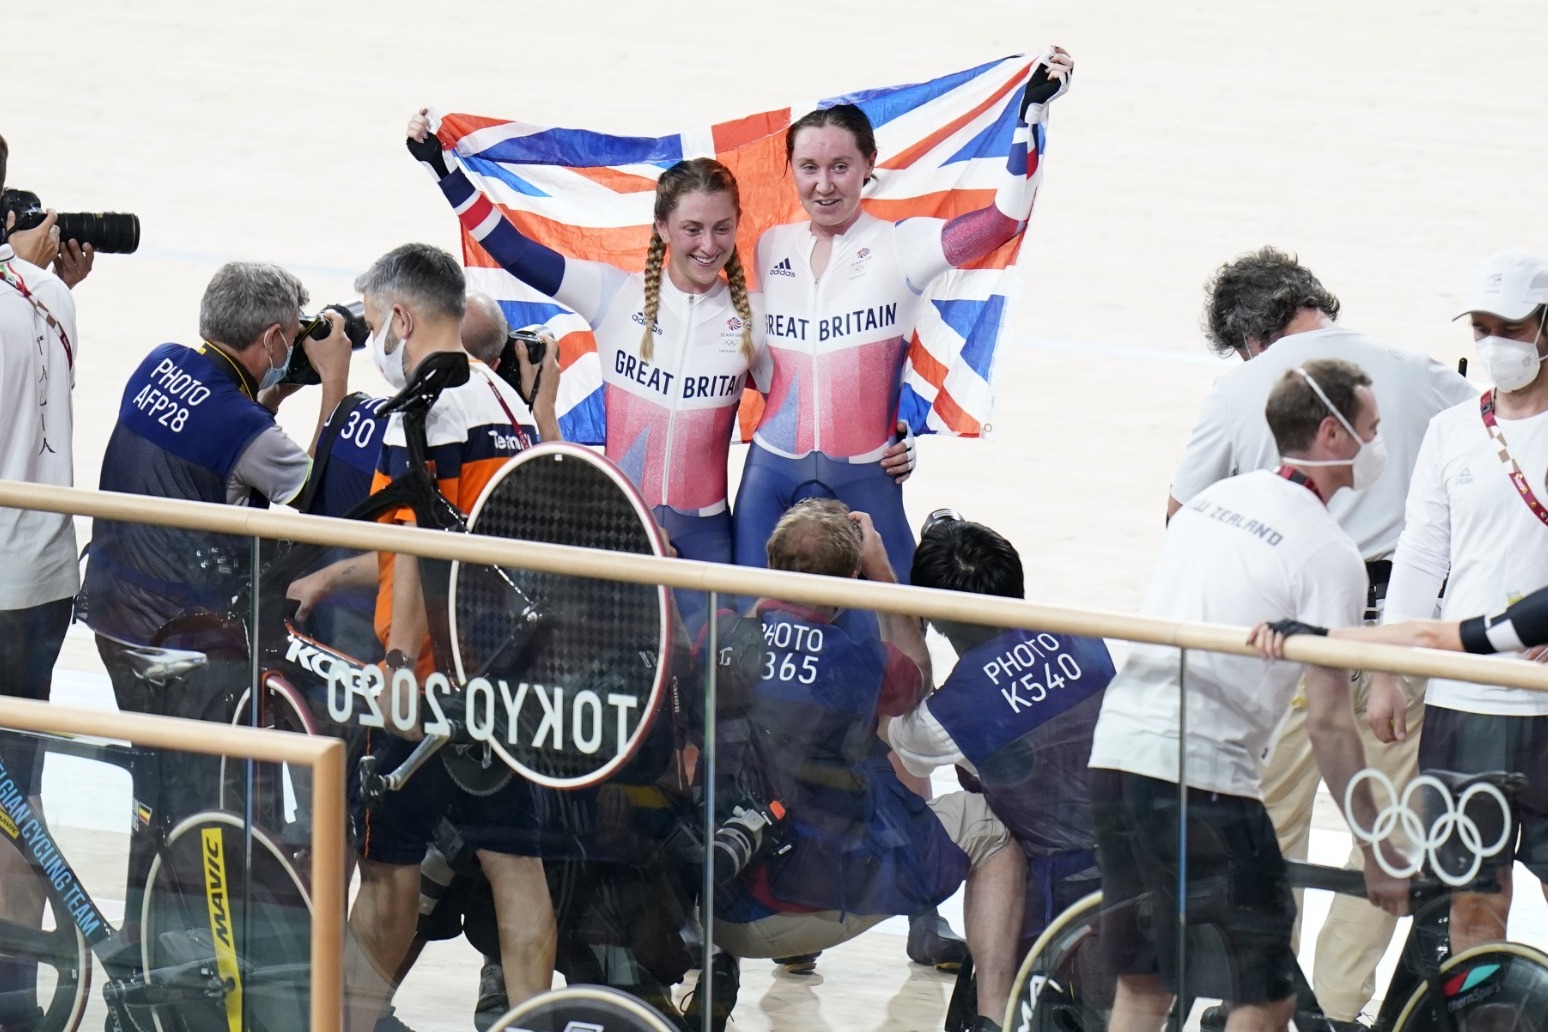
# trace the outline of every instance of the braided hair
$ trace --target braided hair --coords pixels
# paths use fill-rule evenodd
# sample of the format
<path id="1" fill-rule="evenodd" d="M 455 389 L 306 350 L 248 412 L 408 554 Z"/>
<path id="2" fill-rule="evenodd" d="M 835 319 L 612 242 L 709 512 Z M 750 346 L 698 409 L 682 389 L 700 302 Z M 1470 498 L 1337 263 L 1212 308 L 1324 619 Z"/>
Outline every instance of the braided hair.
<path id="1" fill-rule="evenodd" d="M 647 360 L 652 359 L 654 339 L 653 330 L 659 310 L 661 278 L 667 244 L 654 225 L 667 220 L 684 194 L 698 192 L 710 194 L 729 193 L 739 216 L 740 212 L 739 192 L 734 176 L 726 166 L 710 157 L 682 160 L 665 171 L 658 181 L 654 210 L 654 221 L 644 269 L 644 329 L 641 344 L 641 356 Z M 732 253 L 724 267 L 733 304 L 742 321 L 742 352 L 749 362 L 753 360 L 752 315 L 748 300 L 744 269 L 737 249 L 733 247 Z"/>

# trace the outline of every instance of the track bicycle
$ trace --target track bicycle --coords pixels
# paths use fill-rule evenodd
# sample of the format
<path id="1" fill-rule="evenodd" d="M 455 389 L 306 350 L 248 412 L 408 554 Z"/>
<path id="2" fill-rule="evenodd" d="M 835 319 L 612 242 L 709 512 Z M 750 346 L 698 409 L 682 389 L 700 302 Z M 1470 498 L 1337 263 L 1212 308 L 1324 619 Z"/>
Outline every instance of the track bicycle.
<path id="1" fill-rule="evenodd" d="M 1521 775 L 1496 772 L 1474 775 L 1429 770 L 1414 780 L 1446 794 L 1445 812 L 1431 825 L 1422 866 L 1410 889 L 1411 928 L 1374 1023 L 1373 1032 L 1538 1032 L 1548 1017 L 1548 955 L 1529 945 L 1505 941 L 1485 944 L 1451 956 L 1446 935 L 1446 916 L 1454 892 L 1499 890 L 1488 874 L 1478 877 L 1482 860 L 1514 841 L 1516 826 L 1514 799 L 1526 782 Z M 1009 1032 L 1099 1032 L 1106 1028 L 1117 984 L 1101 948 L 1103 900 L 1097 891 L 1061 913 L 1033 945 L 1016 976 L 1003 1026 Z M 1365 898 L 1362 872 L 1287 860 L 1290 885 Z M 1303 972 L 1297 966 L 1295 1024 L 1299 1032 L 1324 1032 L 1331 1029 Z M 1391 791 L 1393 816 L 1379 829 L 1384 835 L 1400 822 L 1416 840 L 1426 832 L 1417 813 L 1408 808 L 1415 790 L 1410 786 L 1402 797 Z M 1496 819 L 1481 833 L 1467 806 L 1475 798 L 1497 799 L 1505 820 Z M 1189 898 L 1189 924 L 1207 921 L 1200 900 Z M 1180 1013 L 1188 1015 L 1196 1001 L 1184 998 Z M 1185 963 L 1208 962 L 1191 951 Z M 1458 855 L 1471 857 L 1471 863 L 1454 866 Z"/>
<path id="2" fill-rule="evenodd" d="M 140 905 L 116 929 L 83 883 L 41 816 L 14 796 L 0 806 L 0 849 L 19 850 L 47 904 L 42 929 L 0 919 L 0 954 L 11 971 L 35 971 L 38 1011 L 31 1026 L 37 1032 L 70 1032 L 80 1024 L 89 998 L 93 954 L 106 976 L 102 994 L 116 1028 L 141 1032 L 214 1032 L 243 1029 L 300 1032 L 308 1027 L 307 990 L 310 979 L 310 894 L 287 846 L 241 813 L 211 808 L 182 817 L 151 813 L 147 832 L 154 851 L 146 881 L 127 894 Z M 128 769 L 151 754 L 119 742 L 6 731 L 7 741 L 26 747 L 39 742 L 46 754 L 73 756 Z M 124 653 L 138 679 L 163 691 L 176 691 L 181 681 L 207 660 L 202 652 L 133 646 Z"/>

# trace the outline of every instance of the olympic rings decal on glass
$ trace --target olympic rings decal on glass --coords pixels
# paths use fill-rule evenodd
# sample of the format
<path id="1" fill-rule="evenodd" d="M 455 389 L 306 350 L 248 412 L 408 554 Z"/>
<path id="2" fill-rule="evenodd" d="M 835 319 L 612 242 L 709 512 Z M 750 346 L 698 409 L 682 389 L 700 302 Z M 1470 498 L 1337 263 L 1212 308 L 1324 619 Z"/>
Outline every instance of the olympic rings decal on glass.
<path id="1" fill-rule="evenodd" d="M 1349 780 L 1345 794 L 1345 813 L 1354 836 L 1376 847 L 1399 830 L 1418 853 L 1404 868 L 1391 863 L 1379 847 L 1374 852 L 1376 861 L 1389 876 L 1407 879 L 1420 871 L 1427 861 L 1435 876 L 1449 887 L 1461 887 L 1473 881 L 1485 860 L 1503 851 L 1513 832 L 1513 813 L 1503 793 L 1493 784 L 1481 782 L 1467 787 L 1456 800 L 1445 784 L 1435 777 L 1424 773 L 1413 778 L 1399 795 L 1392 780 L 1380 770 L 1365 767 Z M 1389 803 L 1378 810 L 1371 828 L 1363 828 L 1354 816 L 1351 804 L 1356 786 L 1368 779 L 1384 790 Z M 1502 829 L 1498 840 L 1485 846 L 1479 826 L 1467 813 L 1468 804 L 1479 795 L 1493 800 L 1502 814 Z M 1443 869 L 1438 849 L 1456 835 L 1462 847 L 1473 855 L 1465 874 L 1452 874 Z M 1443 807 L 1427 830 L 1424 825 L 1423 814 L 1412 805 L 1415 793 L 1428 788 Z M 1376 787 L 1372 789 L 1373 803 L 1378 803 Z"/>

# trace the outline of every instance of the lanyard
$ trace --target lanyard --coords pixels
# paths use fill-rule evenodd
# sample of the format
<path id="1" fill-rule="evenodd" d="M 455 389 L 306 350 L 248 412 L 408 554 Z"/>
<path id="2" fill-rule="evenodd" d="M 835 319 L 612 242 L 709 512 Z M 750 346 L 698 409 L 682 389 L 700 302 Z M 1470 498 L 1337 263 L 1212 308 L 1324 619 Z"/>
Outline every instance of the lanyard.
<path id="1" fill-rule="evenodd" d="M 197 349 L 199 353 L 212 360 L 221 360 L 215 363 L 239 388 L 245 396 L 256 402 L 255 389 L 256 383 L 246 371 L 236 363 L 236 361 L 221 348 L 206 341 Z"/>
<path id="2" fill-rule="evenodd" d="M 519 423 L 516 417 L 491 379 L 481 375 L 482 380 L 490 390 L 505 413 L 514 431 L 521 451 L 531 447 L 531 443 Z"/>
<path id="3" fill-rule="evenodd" d="M 1325 504 L 1325 500 L 1316 486 L 1306 474 L 1287 465 L 1281 465 L 1276 471 L 1277 475 L 1291 482 L 1303 486 Z"/>
<path id="4" fill-rule="evenodd" d="M 1498 446 L 1498 457 L 1507 468 L 1510 479 L 1526 505 L 1544 524 L 1548 526 L 1548 511 L 1536 497 L 1518 463 L 1510 453 L 1502 431 L 1498 426 L 1495 415 L 1493 389 L 1482 394 L 1480 400 L 1481 417 L 1488 433 Z"/>
<path id="5" fill-rule="evenodd" d="M 43 318 L 47 325 L 57 333 L 66 353 L 68 367 L 73 371 L 73 347 L 63 326 L 53 315 L 43 302 L 30 291 L 25 282 L 9 261 L 0 261 L 0 278 L 19 292 L 34 308 L 37 313 Z"/>

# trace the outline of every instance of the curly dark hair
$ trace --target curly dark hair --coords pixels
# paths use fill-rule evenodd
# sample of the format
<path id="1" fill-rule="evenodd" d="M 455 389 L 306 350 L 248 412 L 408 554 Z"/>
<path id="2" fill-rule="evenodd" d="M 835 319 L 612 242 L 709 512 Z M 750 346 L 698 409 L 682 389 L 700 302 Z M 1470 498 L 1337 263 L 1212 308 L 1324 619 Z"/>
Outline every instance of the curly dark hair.
<path id="1" fill-rule="evenodd" d="M 1335 320 L 1340 312 L 1340 303 L 1294 255 L 1266 246 L 1220 267 L 1205 288 L 1204 329 L 1213 351 L 1224 357 L 1245 348 L 1250 340 L 1266 345 L 1277 339 L 1300 310 L 1308 308 L 1320 311 Z"/>

